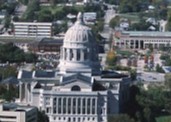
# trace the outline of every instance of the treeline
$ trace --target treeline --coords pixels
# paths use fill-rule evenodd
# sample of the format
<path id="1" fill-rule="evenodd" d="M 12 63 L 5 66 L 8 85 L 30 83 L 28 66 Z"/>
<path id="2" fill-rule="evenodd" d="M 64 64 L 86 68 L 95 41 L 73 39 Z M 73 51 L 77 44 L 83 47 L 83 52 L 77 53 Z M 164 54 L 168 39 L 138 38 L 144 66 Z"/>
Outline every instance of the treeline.
<path id="1" fill-rule="evenodd" d="M 64 6 L 52 7 L 54 6 L 46 7 L 40 7 L 40 4 L 38 0 L 34 0 L 34 1 L 29 2 L 27 9 L 21 21 L 29 21 L 31 22 L 35 20 L 41 22 L 51 22 L 53 21 L 66 19 L 67 14 L 71 13 L 72 14 L 76 14 L 81 11 L 82 12 L 97 12 L 97 18 L 102 18 L 104 15 L 104 11 L 103 11 L 101 6 L 99 5 L 88 5 L 79 7 L 77 6 Z"/>
<path id="2" fill-rule="evenodd" d="M 30 53 L 26 53 L 22 50 L 20 49 L 12 43 L 7 43 L 9 44 L 0 44 L 0 62 L 3 63 L 9 62 L 10 63 L 16 63 L 29 62 L 27 63 L 36 62 L 37 60 L 37 56 L 34 54 Z"/>

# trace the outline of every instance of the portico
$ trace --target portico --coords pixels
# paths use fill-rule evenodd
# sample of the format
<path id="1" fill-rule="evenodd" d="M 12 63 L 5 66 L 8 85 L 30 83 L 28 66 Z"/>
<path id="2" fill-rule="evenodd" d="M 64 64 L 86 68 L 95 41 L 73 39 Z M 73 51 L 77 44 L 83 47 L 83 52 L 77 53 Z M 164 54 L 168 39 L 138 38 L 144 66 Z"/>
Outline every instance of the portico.
<path id="1" fill-rule="evenodd" d="M 115 42 L 116 46 L 120 47 L 120 48 L 137 49 L 144 49 L 148 47 L 149 47 L 150 44 L 153 48 L 159 48 L 165 46 L 163 47 L 170 45 L 171 45 L 171 32 L 148 32 L 142 31 L 144 32 L 138 31 L 139 32 L 135 31 L 124 31 L 119 33 L 122 35 L 120 35 L 119 40 Z"/>

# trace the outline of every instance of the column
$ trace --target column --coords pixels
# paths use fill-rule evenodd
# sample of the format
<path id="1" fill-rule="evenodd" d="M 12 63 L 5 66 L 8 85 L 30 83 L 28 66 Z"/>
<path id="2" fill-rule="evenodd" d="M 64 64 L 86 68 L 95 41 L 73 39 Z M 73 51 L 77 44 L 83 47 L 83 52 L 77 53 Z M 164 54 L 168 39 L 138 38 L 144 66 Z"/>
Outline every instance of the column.
<path id="1" fill-rule="evenodd" d="M 66 52 L 67 54 L 66 58 L 68 62 L 70 55 L 70 50 L 69 49 L 65 50 L 68 52 Z"/>
<path id="2" fill-rule="evenodd" d="M 27 91 L 28 93 L 27 88 L 27 83 L 24 83 L 25 91 L 25 102 L 27 102 L 28 98 L 28 94 Z"/>
<path id="3" fill-rule="evenodd" d="M 56 97 L 56 112 L 58 115 L 58 106 L 59 108 L 58 103 L 58 97 Z"/>
<path id="4" fill-rule="evenodd" d="M 22 84 L 23 83 L 19 82 L 19 98 L 21 102 L 22 96 Z"/>
<path id="5" fill-rule="evenodd" d="M 95 114 L 97 114 L 97 98 L 95 98 Z"/>
<path id="6" fill-rule="evenodd" d="M 84 51 L 82 49 L 80 50 L 81 58 L 80 56 L 81 61 L 84 61 Z"/>
<path id="7" fill-rule="evenodd" d="M 67 49 L 63 48 L 63 59 L 66 60 L 66 50 Z"/>
<path id="8" fill-rule="evenodd" d="M 129 40 L 129 48 L 131 48 L 131 44 L 132 40 Z"/>
<path id="9" fill-rule="evenodd" d="M 74 61 L 76 61 L 77 57 L 77 50 L 75 49 L 73 49 Z"/>
<path id="10" fill-rule="evenodd" d="M 81 103 L 80 108 L 81 110 L 80 109 L 80 114 L 84 113 L 82 112 L 83 110 L 83 98 L 81 96 L 80 100 L 81 98 Z"/>
<path id="11" fill-rule="evenodd" d="M 133 47 L 134 50 L 136 47 L 136 40 L 134 40 Z"/>
<path id="12" fill-rule="evenodd" d="M 66 114 L 68 114 L 68 97 L 66 97 Z"/>
<path id="13" fill-rule="evenodd" d="M 138 40 L 138 49 L 141 49 L 141 40 Z"/>
<path id="14" fill-rule="evenodd" d="M 91 97 L 90 99 L 90 114 L 92 114 L 92 107 L 93 109 L 92 103 L 93 101 Z"/>
<path id="15" fill-rule="evenodd" d="M 71 97 L 71 102 L 70 111 L 71 109 L 70 113 L 73 114 L 73 97 Z"/>
<path id="16" fill-rule="evenodd" d="M 86 97 L 85 99 L 85 114 L 87 114 L 87 107 L 88 107 L 87 103 L 88 99 Z"/>
<path id="17" fill-rule="evenodd" d="M 75 113 L 78 114 L 78 107 L 79 109 L 78 104 L 78 97 L 76 98 L 75 99 L 76 104 L 75 109 Z"/>
<path id="18" fill-rule="evenodd" d="M 63 114 L 63 97 L 61 97 L 61 114 Z"/>

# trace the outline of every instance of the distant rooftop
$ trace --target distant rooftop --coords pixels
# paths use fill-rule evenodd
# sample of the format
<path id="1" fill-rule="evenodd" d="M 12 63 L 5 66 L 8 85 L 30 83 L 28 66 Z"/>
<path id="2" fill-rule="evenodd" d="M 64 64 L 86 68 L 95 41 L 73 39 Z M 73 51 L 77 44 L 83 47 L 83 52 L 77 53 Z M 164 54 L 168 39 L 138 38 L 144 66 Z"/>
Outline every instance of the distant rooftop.
<path id="1" fill-rule="evenodd" d="M 2 110 L 5 111 L 26 111 L 26 112 L 31 110 L 33 107 L 31 106 L 25 106 L 19 105 L 15 103 L 1 103 L 0 106 L 2 106 Z M 1 110 L 0 109 L 0 111 L 1 111 Z"/>
<path id="2" fill-rule="evenodd" d="M 166 32 L 152 31 L 122 31 L 122 35 L 136 36 L 146 36 L 150 37 L 148 36 L 153 37 L 161 37 L 159 36 L 164 37 L 171 37 L 171 32 Z"/>

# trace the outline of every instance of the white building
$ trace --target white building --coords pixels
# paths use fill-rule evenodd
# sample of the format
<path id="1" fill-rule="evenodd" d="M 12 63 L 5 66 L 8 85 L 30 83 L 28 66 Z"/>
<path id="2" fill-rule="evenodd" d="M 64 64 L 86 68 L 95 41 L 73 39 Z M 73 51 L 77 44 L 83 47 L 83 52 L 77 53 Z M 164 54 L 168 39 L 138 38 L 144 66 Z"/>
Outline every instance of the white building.
<path id="1" fill-rule="evenodd" d="M 150 31 L 119 31 L 121 32 L 116 32 L 115 35 L 115 45 L 121 48 L 138 49 L 145 49 L 149 47 L 149 45 L 152 45 L 153 48 L 157 48 L 164 47 L 170 45 L 171 45 L 171 32 L 166 32 Z"/>
<path id="2" fill-rule="evenodd" d="M 18 75 L 18 79 L 20 80 L 20 102 L 28 104 L 37 106 L 39 109 L 44 110 L 49 117 L 50 121 L 51 122 L 107 122 L 107 118 L 108 114 L 116 114 L 123 110 L 124 104 L 128 100 L 129 96 L 129 92 L 128 91 L 130 83 L 130 79 L 128 76 L 111 71 L 100 71 L 100 65 L 98 61 L 98 57 L 95 39 L 92 33 L 90 28 L 84 25 L 82 15 L 83 14 L 79 13 L 77 20 L 73 26 L 68 29 L 64 38 L 64 42 L 61 51 L 60 63 L 56 71 L 45 71 L 39 70 L 31 72 L 32 71 L 20 71 Z"/>
<path id="3" fill-rule="evenodd" d="M 19 37 L 51 37 L 52 35 L 52 23 L 45 23 L 29 22 L 15 22 L 13 23 L 14 27 L 14 36 Z"/>
<path id="4" fill-rule="evenodd" d="M 1 103 L 0 106 L 0 122 L 37 122 L 37 109 L 36 107 L 26 106 L 20 106 L 14 103 Z"/>
<path id="5" fill-rule="evenodd" d="M 97 16 L 98 15 L 94 12 L 85 12 L 83 15 L 83 19 L 86 24 L 94 24 L 96 20 Z"/>

